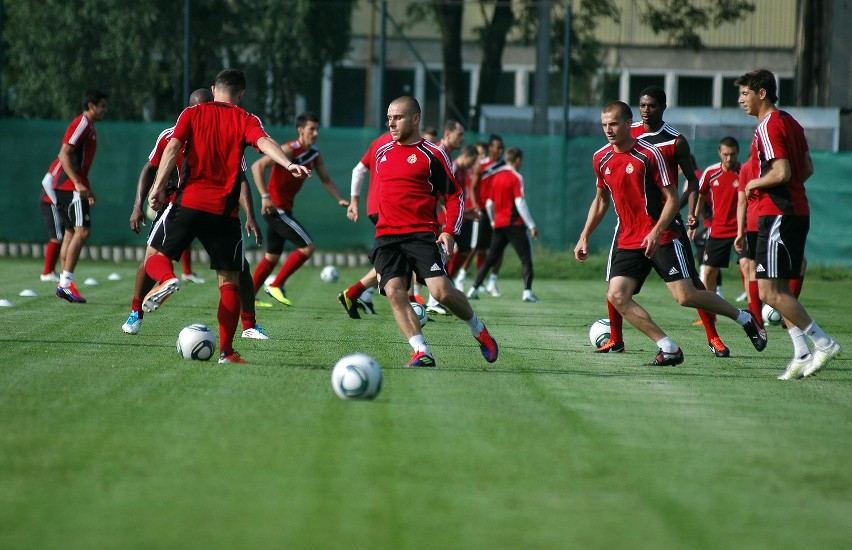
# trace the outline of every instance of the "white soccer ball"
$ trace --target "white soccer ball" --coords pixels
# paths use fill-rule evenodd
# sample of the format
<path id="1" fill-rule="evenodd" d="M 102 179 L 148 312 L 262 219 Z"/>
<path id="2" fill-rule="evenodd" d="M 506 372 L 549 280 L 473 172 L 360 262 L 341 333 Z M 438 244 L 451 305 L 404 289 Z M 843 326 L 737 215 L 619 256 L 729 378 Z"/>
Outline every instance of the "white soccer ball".
<path id="1" fill-rule="evenodd" d="M 762 315 L 764 324 L 774 326 L 779 326 L 782 321 L 782 315 L 776 310 L 767 304 L 764 304 L 762 310 Z"/>
<path id="2" fill-rule="evenodd" d="M 598 348 L 604 345 L 610 338 L 610 322 L 608 318 L 604 318 L 596 321 L 591 325 L 589 333 L 589 340 L 594 347 Z"/>
<path id="3" fill-rule="evenodd" d="M 382 386 L 383 376 L 381 368 L 375 359 L 363 353 L 355 353 L 342 358 L 334 365 L 331 375 L 331 381 L 332 389 L 339 398 L 344 400 L 355 399 L 374 399 L 378 394 Z"/>
<path id="4" fill-rule="evenodd" d="M 202 324 L 193 324 L 181 330 L 178 336 L 176 344 L 178 353 L 184 360 L 198 360 L 207 361 L 213 356 L 216 348 L 216 338 L 213 332 L 206 326 Z"/>
<path id="5" fill-rule="evenodd" d="M 334 283 L 338 281 L 339 277 L 339 273 L 336 267 L 332 265 L 326 265 L 321 271 L 320 275 L 321 281 L 328 283 Z"/>
<path id="6" fill-rule="evenodd" d="M 411 302 L 411 305 L 420 324 L 421 328 L 425 326 L 428 321 L 428 314 L 425 307 L 417 302 Z"/>

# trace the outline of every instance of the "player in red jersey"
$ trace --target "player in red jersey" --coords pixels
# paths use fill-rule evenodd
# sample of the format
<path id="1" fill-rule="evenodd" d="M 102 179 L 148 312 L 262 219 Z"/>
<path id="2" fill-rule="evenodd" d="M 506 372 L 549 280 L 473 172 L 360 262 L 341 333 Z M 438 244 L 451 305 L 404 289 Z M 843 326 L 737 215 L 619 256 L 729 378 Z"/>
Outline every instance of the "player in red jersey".
<path id="1" fill-rule="evenodd" d="M 374 266 L 357 282 L 338 294 L 338 300 L 352 319 L 360 319 L 359 308 L 370 314 L 376 313 L 373 301 L 373 295 L 378 283 L 376 270 Z M 374 140 L 367 151 L 357 165 L 352 170 L 350 203 L 347 209 L 347 218 L 356 223 L 359 218 L 359 208 L 362 188 L 365 177 L 373 172 L 373 164 L 378 148 L 394 140 L 389 132 L 385 132 Z M 378 178 L 371 176 L 367 196 L 366 212 L 369 220 L 375 225 L 378 220 Z"/>
<path id="2" fill-rule="evenodd" d="M 467 324 L 487 362 L 495 362 L 498 355 L 498 346 L 474 312 L 464 294 L 455 288 L 446 273 L 445 260 L 453 251 L 455 238 L 460 229 L 463 211 L 462 191 L 455 181 L 449 159 L 442 149 L 422 139 L 418 131 L 421 115 L 420 105 L 414 97 L 404 96 L 391 101 L 387 111 L 388 125 L 393 141 L 382 146 L 376 152 L 372 174 L 378 181 L 378 220 L 376 226 L 376 242 L 369 256 L 378 273 L 381 292 L 388 297 L 397 324 L 413 349 L 410 367 L 434 367 L 436 363 L 427 345 L 418 320 L 410 304 L 408 292 L 413 271 L 425 284 L 438 301 Z M 439 227 L 436 214 L 438 198 L 443 198 L 446 211 L 446 225 Z"/>
<path id="3" fill-rule="evenodd" d="M 218 74 L 213 89 L 214 101 L 187 108 L 180 114 L 172 136 L 164 152 L 149 197 L 149 203 L 156 211 L 165 205 L 165 190 L 168 179 L 175 167 L 179 151 L 189 141 L 184 160 L 188 169 L 186 184 L 180 186 L 175 201 L 167 206 L 158 226 L 148 241 L 158 252 L 146 261 L 146 273 L 160 283 L 144 298 L 143 309 L 147 312 L 154 311 L 172 294 L 180 289 L 180 280 L 176 277 L 170 260 L 176 260 L 193 239 L 198 238 L 210 257 L 211 268 L 217 271 L 220 293 L 218 312 L 219 330 L 220 363 L 245 363 L 233 347 L 233 340 L 240 315 L 239 280 L 244 264 L 243 244 L 238 211 L 244 147 L 251 145 L 289 169 L 293 175 L 310 174 L 309 170 L 297 164 L 291 164 L 276 141 L 267 135 L 259 118 L 246 112 L 238 106 L 245 92 L 245 78 L 241 70 L 225 69 Z"/>
<path id="4" fill-rule="evenodd" d="M 712 205 L 712 226 L 708 231 L 701 263 L 704 267 L 703 280 L 707 289 L 716 289 L 721 268 L 727 268 L 730 264 L 731 251 L 737 232 L 737 209 L 739 174 L 740 165 L 738 159 L 739 145 L 736 139 L 730 136 L 723 138 L 720 142 L 718 150 L 720 161 L 707 168 L 702 174 L 699 181 L 699 195 L 694 208 L 692 217 L 697 220 L 702 218 L 701 214 L 707 201 Z M 688 236 L 694 240 L 697 229 L 689 229 Z"/>
<path id="5" fill-rule="evenodd" d="M 607 298 L 631 324 L 657 343 L 659 352 L 649 366 L 677 365 L 684 361 L 683 351 L 651 318 L 647 311 L 633 299 L 653 268 L 665 282 L 676 301 L 682 306 L 696 308 L 700 307 L 735 320 L 741 325 L 756 349 L 761 352 L 766 346 L 766 334 L 749 311 L 740 311 L 713 292 L 695 289 L 691 279 L 695 276 L 695 267 L 676 231 L 671 226 L 678 210 L 677 191 L 660 150 L 631 134 L 632 111 L 628 105 L 617 100 L 604 106 L 601 117 L 602 126 L 609 143 L 593 155 L 593 167 L 596 176 L 597 194 L 590 207 L 586 223 L 574 251 L 575 257 L 582 262 L 588 258 L 588 238 L 603 218 L 609 206 L 611 196 L 619 221 L 616 247 L 609 266 Z"/>
<path id="6" fill-rule="evenodd" d="M 803 128 L 790 114 L 777 108 L 777 86 L 774 74 L 763 68 L 742 75 L 735 83 L 740 89 L 739 102 L 747 114 L 755 116 L 759 122 L 751 147 L 751 156 L 757 164 L 758 170 L 745 187 L 745 195 L 757 194 L 758 234 L 756 248 L 756 275 L 761 299 L 783 315 L 794 346 L 794 356 L 778 379 L 787 380 L 813 375 L 841 353 L 842 347 L 820 328 L 790 289 L 789 281 L 798 277 L 801 273 L 805 245 L 810 223 L 810 211 L 804 183 L 813 174 L 814 168 Z M 813 352 L 809 351 L 806 338 L 813 342 Z"/>
<path id="7" fill-rule="evenodd" d="M 296 196 L 307 179 L 295 176 L 266 155 L 253 163 L 252 170 L 255 184 L 262 198 L 262 214 L 267 222 L 268 232 L 266 253 L 256 268 L 253 279 L 254 291 L 258 291 L 277 264 L 286 241 L 294 243 L 296 249 L 289 254 L 282 268 L 270 285 L 266 285 L 265 292 L 283 305 L 293 306 L 292 302 L 286 297 L 284 286 L 288 278 L 306 262 L 314 253 L 316 246 L 306 229 L 292 214 Z M 349 202 L 341 196 L 325 167 L 323 156 L 315 145 L 319 134 L 319 119 L 315 113 L 306 112 L 299 115 L 296 120 L 297 138 L 281 146 L 286 158 L 316 173 L 327 191 L 341 207 L 349 207 Z M 271 173 L 267 183 L 266 174 L 271 167 Z"/>
<path id="8" fill-rule="evenodd" d="M 748 280 L 748 300 L 749 308 L 762 323 L 762 302 L 760 298 L 755 268 L 757 233 L 757 192 L 747 196 L 745 190 L 746 185 L 754 178 L 754 174 L 757 169 L 756 163 L 751 158 L 742 165 L 739 176 L 738 187 L 737 222 L 737 235 L 734 242 L 735 248 L 739 254 L 744 256 L 747 260 L 746 273 Z"/>
<path id="9" fill-rule="evenodd" d="M 666 94 L 658 85 L 644 88 L 640 93 L 639 105 L 642 121 L 631 124 L 631 133 L 634 138 L 640 138 L 656 146 L 665 160 L 665 168 L 671 181 L 675 181 L 679 167 L 687 181 L 687 190 L 680 200 L 673 224 L 690 262 L 694 265 L 691 245 L 686 230 L 678 212 L 684 203 L 688 203 L 690 215 L 688 221 L 690 228 L 697 223 L 691 215 L 694 210 L 695 197 L 698 187 L 698 181 L 688 142 L 677 130 L 663 121 L 663 114 L 666 108 Z M 729 357 L 730 351 L 722 342 L 716 330 L 715 320 L 711 314 L 699 307 L 698 312 L 705 330 L 710 350 L 718 357 Z M 597 352 L 621 352 L 624 348 L 622 326 L 622 319 L 613 304 L 607 303 L 611 326 L 611 339 Z M 698 290 L 705 288 L 695 270 L 693 282 Z"/>
<path id="10" fill-rule="evenodd" d="M 505 154 L 505 165 L 498 169 L 490 179 L 489 197 L 486 202 L 486 207 L 493 230 L 492 239 L 484 264 L 480 267 L 475 281 L 468 294 L 469 299 L 477 295 L 478 287 L 482 284 L 491 267 L 501 258 L 507 246 L 511 244 L 521 260 L 524 288 L 521 301 L 528 302 L 538 302 L 531 289 L 534 276 L 531 239 L 538 239 L 538 230 L 528 208 L 524 193 L 524 181 L 519 171 L 522 165 L 523 153 L 518 147 L 510 147 Z"/>
<path id="11" fill-rule="evenodd" d="M 86 303 L 74 285 L 73 274 L 83 246 L 89 237 L 91 224 L 89 208 L 95 204 L 96 198 L 89 181 L 88 174 L 96 153 L 97 145 L 97 137 L 94 123 L 104 118 L 107 111 L 107 95 L 97 90 L 87 90 L 83 96 L 82 105 L 84 111 L 72 121 L 65 133 L 57 159 L 51 165 L 47 173 L 53 178 L 52 184 L 56 197 L 56 207 L 61 217 L 64 230 L 60 254 L 61 260 L 61 273 L 55 295 L 72 303 Z"/>

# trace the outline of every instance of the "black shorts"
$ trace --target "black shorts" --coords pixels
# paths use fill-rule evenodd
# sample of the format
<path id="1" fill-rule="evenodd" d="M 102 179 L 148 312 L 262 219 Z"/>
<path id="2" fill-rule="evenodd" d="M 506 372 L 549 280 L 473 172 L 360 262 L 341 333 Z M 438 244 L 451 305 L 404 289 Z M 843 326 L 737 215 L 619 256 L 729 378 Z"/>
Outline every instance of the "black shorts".
<path id="1" fill-rule="evenodd" d="M 733 247 L 734 237 L 726 238 L 716 238 L 711 235 L 707 240 L 704 251 L 702 264 L 707 266 L 721 268 L 728 268 L 730 264 L 731 251 Z"/>
<path id="2" fill-rule="evenodd" d="M 758 222 L 758 235 L 756 249 L 756 278 L 761 279 L 782 279 L 786 280 L 799 278 L 804 257 L 805 244 L 809 230 L 809 216 L 782 215 L 760 216 Z"/>
<path id="3" fill-rule="evenodd" d="M 196 237 L 201 243 L 210 258 L 210 268 L 215 270 L 230 271 L 242 271 L 244 261 L 244 245 L 242 237 L 240 218 L 214 214 L 173 204 L 169 204 L 155 223 L 147 244 L 176 262 L 184 251 Z"/>
<path id="4" fill-rule="evenodd" d="M 491 244 L 493 230 L 490 224 L 490 220 L 487 214 L 483 214 L 482 220 L 473 220 L 472 230 L 471 247 L 476 249 L 477 251 L 484 252 L 488 250 Z"/>
<path id="5" fill-rule="evenodd" d="M 745 255 L 748 259 L 754 261 L 756 258 L 756 248 L 758 232 L 756 231 L 752 231 L 750 232 L 746 232 L 745 235 L 746 246 Z"/>
<path id="6" fill-rule="evenodd" d="M 685 252 L 683 244 L 679 240 L 660 246 L 656 253 L 649 259 L 644 254 L 644 249 L 616 249 L 610 266 L 609 279 L 619 276 L 630 277 L 638 282 L 635 293 L 638 294 L 651 270 L 654 269 L 663 280 L 667 283 L 685 279 L 691 279 L 696 276 L 694 264 Z"/>
<path id="7" fill-rule="evenodd" d="M 312 239 L 303 226 L 293 217 L 291 212 L 282 210 L 278 210 L 275 214 L 265 214 L 263 216 L 267 223 L 267 253 L 275 255 L 279 255 L 283 252 L 285 242 L 290 241 L 298 248 L 303 248 L 313 243 Z"/>
<path id="8" fill-rule="evenodd" d="M 64 231 L 62 218 L 57 207 L 52 203 L 39 199 L 40 209 L 43 216 L 46 228 L 50 239 L 59 241 L 63 241 Z"/>
<path id="9" fill-rule="evenodd" d="M 402 276 L 406 281 L 406 286 L 410 286 L 412 270 L 420 281 L 433 277 L 447 276 L 446 266 L 444 262 L 444 257 L 433 232 L 418 233 L 377 237 L 375 244 L 369 256 L 378 274 L 379 286 L 383 295 L 386 281 Z"/>
<path id="10" fill-rule="evenodd" d="M 459 253 L 467 253 L 471 251 L 472 247 L 474 223 L 475 220 L 469 219 L 463 219 L 460 232 L 456 240 Z"/>
<path id="11" fill-rule="evenodd" d="M 63 227 L 71 229 L 78 227 L 84 227 L 89 228 L 91 225 L 89 204 L 87 199 L 82 199 L 77 191 L 70 191 L 56 190 L 57 202 L 57 208 L 62 220 Z"/>

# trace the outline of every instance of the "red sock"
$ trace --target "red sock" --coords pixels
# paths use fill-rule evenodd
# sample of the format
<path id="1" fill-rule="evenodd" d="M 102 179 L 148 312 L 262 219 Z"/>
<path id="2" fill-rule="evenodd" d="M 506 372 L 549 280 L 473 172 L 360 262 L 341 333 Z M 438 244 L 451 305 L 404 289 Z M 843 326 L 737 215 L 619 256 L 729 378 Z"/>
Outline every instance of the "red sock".
<path id="1" fill-rule="evenodd" d="M 183 274 L 189 275 L 192 274 L 191 248 L 187 248 L 182 254 L 181 259 L 183 270 Z"/>
<path id="2" fill-rule="evenodd" d="M 476 262 L 477 272 L 485 262 L 486 256 L 486 254 L 481 252 L 476 254 Z"/>
<path id="3" fill-rule="evenodd" d="M 450 278 L 455 278 L 459 270 L 464 263 L 467 257 L 468 253 L 459 252 L 453 255 L 449 263 L 448 268 L 448 274 Z"/>
<path id="4" fill-rule="evenodd" d="M 705 310 L 699 309 L 697 311 L 705 330 L 708 341 L 714 338 L 720 337 L 716 329 L 716 315 Z"/>
<path id="5" fill-rule="evenodd" d="M 256 317 L 254 312 L 251 313 L 243 312 L 240 315 L 240 319 L 242 324 L 243 330 L 247 330 L 255 327 L 256 323 Z"/>
<path id="6" fill-rule="evenodd" d="M 45 261 L 43 274 L 47 275 L 55 272 L 56 265 L 61 251 L 61 243 L 57 241 L 48 241 L 45 254 Z"/>
<path id="7" fill-rule="evenodd" d="M 762 303 L 759 294 L 758 284 L 757 281 L 749 281 L 748 285 L 749 291 L 749 309 L 762 324 Z"/>
<path id="8" fill-rule="evenodd" d="M 304 253 L 299 248 L 289 254 L 282 268 L 273 282 L 273 285 L 280 288 L 284 286 L 286 280 L 308 260 L 309 256 Z"/>
<path id="9" fill-rule="evenodd" d="M 789 286 L 795 297 L 798 299 L 801 293 L 804 280 L 804 276 L 800 277 L 802 278 L 792 279 L 789 282 Z"/>
<path id="10" fill-rule="evenodd" d="M 172 264 L 169 258 L 161 254 L 156 254 L 148 259 L 145 264 L 145 269 L 148 276 L 159 283 L 161 283 L 169 279 L 176 278 Z"/>
<path id="11" fill-rule="evenodd" d="M 139 313 L 139 318 L 142 318 L 143 314 L 142 305 L 144 299 L 137 297 L 132 298 L 131 311 L 135 311 Z"/>
<path id="12" fill-rule="evenodd" d="M 610 324 L 610 341 L 618 343 L 623 343 L 623 317 L 608 299 L 607 301 L 607 305 Z"/>
<path id="13" fill-rule="evenodd" d="M 358 282 L 347 289 L 345 296 L 351 300 L 355 300 L 366 290 L 366 288 L 360 280 Z"/>
<path id="14" fill-rule="evenodd" d="M 220 293 L 220 300 L 217 315 L 219 325 L 220 351 L 228 355 L 233 353 L 233 341 L 240 315 L 240 304 L 241 304 L 238 285 L 233 283 L 226 283 L 219 287 Z"/>
<path id="15" fill-rule="evenodd" d="M 253 282 L 255 294 L 257 293 L 267 278 L 273 271 L 277 262 L 271 262 L 264 256 L 258 264 L 253 275 Z"/>

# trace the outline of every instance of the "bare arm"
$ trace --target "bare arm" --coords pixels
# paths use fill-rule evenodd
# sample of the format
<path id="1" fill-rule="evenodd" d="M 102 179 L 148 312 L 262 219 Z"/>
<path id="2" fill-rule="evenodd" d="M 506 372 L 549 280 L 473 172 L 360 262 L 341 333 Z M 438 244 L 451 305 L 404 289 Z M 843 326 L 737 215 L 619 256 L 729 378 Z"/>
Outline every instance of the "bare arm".
<path id="1" fill-rule="evenodd" d="M 735 237 L 734 246 L 736 251 L 740 254 L 742 254 L 745 248 L 745 232 L 747 212 L 747 200 L 746 193 L 739 190 L 738 195 L 737 210 L 736 214 L 737 220 L 737 236 Z"/>
<path id="2" fill-rule="evenodd" d="M 282 147 L 271 137 L 266 136 L 259 139 L 257 143 L 257 148 L 266 155 L 272 158 L 272 160 L 284 167 L 293 175 L 297 177 L 310 177 L 311 170 L 303 166 L 294 163 L 285 155 Z"/>
<path id="3" fill-rule="evenodd" d="M 77 192 L 79 193 L 81 198 L 87 198 L 90 205 L 95 204 L 95 195 L 84 183 L 84 179 L 75 168 L 71 157 L 78 147 L 64 142 L 61 146 L 58 156 L 63 169 L 68 177 L 72 182 Z"/>
<path id="4" fill-rule="evenodd" d="M 337 202 L 339 206 L 348 207 L 350 202 L 343 198 L 327 171 L 324 164 L 323 157 L 319 155 L 314 165 L 314 168 L 327 191 Z"/>
<path id="5" fill-rule="evenodd" d="M 597 188 L 596 196 L 591 203 L 584 228 L 581 233 L 574 250 L 575 258 L 582 263 L 588 259 L 588 239 L 604 217 L 609 207 L 610 201 L 610 196 L 608 190 Z"/>
<path id="6" fill-rule="evenodd" d="M 275 162 L 268 156 L 263 156 L 252 164 L 251 169 L 252 174 L 255 185 L 261 197 L 261 215 L 275 212 L 275 206 L 269 196 L 266 178 L 266 174 L 269 169 Z"/>
<path id="7" fill-rule="evenodd" d="M 697 199 L 693 210 L 690 214 L 688 218 L 694 220 L 693 224 L 696 228 L 688 228 L 687 235 L 690 240 L 694 240 L 697 228 L 698 222 L 700 218 L 700 214 L 704 206 L 705 200 L 705 195 L 699 192 L 697 195 Z"/>
<path id="8" fill-rule="evenodd" d="M 155 176 L 153 185 L 149 193 L 149 204 L 151 208 L 158 211 L 165 202 L 165 192 L 168 180 L 175 168 L 178 154 L 182 146 L 182 142 L 176 138 L 171 138 L 165 148 L 161 157 L 160 163 Z"/>
<path id="9" fill-rule="evenodd" d="M 677 210 L 680 211 L 684 205 L 688 205 L 688 215 L 687 224 L 695 226 L 696 220 L 692 215 L 695 211 L 695 204 L 699 188 L 699 181 L 695 174 L 696 168 L 691 157 L 691 150 L 688 142 L 682 135 L 677 138 L 675 145 L 675 157 L 678 165 L 686 180 L 686 188 L 680 199 Z"/>
<path id="10" fill-rule="evenodd" d="M 779 158 L 770 161 L 770 169 L 767 174 L 759 178 L 751 180 L 746 186 L 745 191 L 748 197 L 756 189 L 769 188 L 781 185 L 787 183 L 790 179 L 792 174 L 790 164 L 788 159 Z"/>
<path id="11" fill-rule="evenodd" d="M 260 247 L 263 243 L 263 237 L 255 218 L 251 190 L 244 172 L 242 172 L 240 182 L 240 192 L 239 203 L 246 215 L 246 221 L 245 225 L 246 231 L 246 235 L 249 236 L 253 233 L 255 237 L 256 244 Z"/>
<path id="12" fill-rule="evenodd" d="M 477 210 L 479 202 L 478 199 L 478 194 L 479 186 L 481 179 L 481 166 L 477 161 L 473 166 L 471 171 L 470 188 L 471 200 Z"/>
<path id="13" fill-rule="evenodd" d="M 665 202 L 660 216 L 655 225 L 643 240 L 642 244 L 645 248 L 645 255 L 649 258 L 654 255 L 659 248 L 660 244 L 660 238 L 664 230 L 669 227 L 678 213 L 679 207 L 677 192 L 673 185 L 660 188 Z"/>
<path id="14" fill-rule="evenodd" d="M 362 188 L 364 179 L 368 172 L 367 168 L 360 162 L 352 169 L 352 174 L 350 188 L 350 203 L 347 209 L 347 218 L 354 222 L 357 222 L 359 215 L 359 206 L 361 190 Z"/>
<path id="15" fill-rule="evenodd" d="M 141 231 L 141 227 L 145 225 L 145 214 L 143 210 L 143 204 L 152 186 L 156 173 L 156 169 L 148 162 L 146 162 L 140 173 L 137 185 L 133 208 L 130 218 L 130 229 L 139 235 Z"/>

